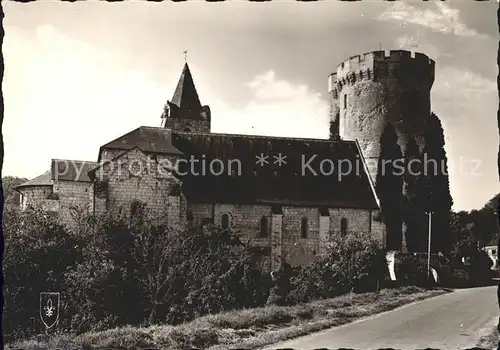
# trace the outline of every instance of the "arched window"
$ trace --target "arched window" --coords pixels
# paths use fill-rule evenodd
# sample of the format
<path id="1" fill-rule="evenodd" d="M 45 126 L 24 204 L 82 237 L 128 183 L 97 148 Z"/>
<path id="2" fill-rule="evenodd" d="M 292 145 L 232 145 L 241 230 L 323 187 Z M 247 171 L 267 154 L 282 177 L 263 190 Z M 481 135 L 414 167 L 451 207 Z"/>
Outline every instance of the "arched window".
<path id="1" fill-rule="evenodd" d="M 191 129 L 187 127 L 186 128 L 185 127 L 183 131 L 186 132 L 191 132 Z"/>
<path id="2" fill-rule="evenodd" d="M 223 229 L 228 229 L 229 227 L 229 215 L 227 214 L 223 214 L 221 217 L 221 225 Z"/>
<path id="3" fill-rule="evenodd" d="M 145 203 L 142 202 L 138 200 L 132 200 L 130 206 L 130 212 L 133 217 L 142 215 L 144 212 Z"/>
<path id="4" fill-rule="evenodd" d="M 260 237 L 267 237 L 268 235 L 268 220 L 266 216 L 263 216 L 260 221 Z"/>
<path id="5" fill-rule="evenodd" d="M 308 219 L 305 217 L 304 216 L 301 220 L 301 237 L 303 238 L 307 238 L 308 234 Z"/>
<path id="6" fill-rule="evenodd" d="M 186 213 L 186 217 L 187 221 L 192 221 L 193 219 L 193 214 L 191 210 L 188 210 Z"/>
<path id="7" fill-rule="evenodd" d="M 344 236 L 347 234 L 347 229 L 348 223 L 346 218 L 342 218 L 341 221 L 341 235 Z"/>

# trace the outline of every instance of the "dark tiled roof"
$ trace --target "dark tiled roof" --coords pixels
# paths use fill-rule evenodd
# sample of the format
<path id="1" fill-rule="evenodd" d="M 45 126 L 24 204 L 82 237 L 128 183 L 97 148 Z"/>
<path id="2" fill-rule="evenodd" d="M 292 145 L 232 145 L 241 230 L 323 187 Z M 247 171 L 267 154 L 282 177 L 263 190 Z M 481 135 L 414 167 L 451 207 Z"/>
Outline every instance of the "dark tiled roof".
<path id="1" fill-rule="evenodd" d="M 135 147 L 137 147 L 144 152 L 151 153 L 176 154 L 181 154 L 183 153 L 173 146 L 171 142 L 171 132 L 169 129 L 149 127 L 142 126 L 102 146 L 99 152 L 98 162 L 100 162 L 102 150 L 106 148 L 113 149 L 129 150 Z"/>
<path id="2" fill-rule="evenodd" d="M 199 164 L 187 176 L 179 175 L 183 181 L 183 190 L 187 197 L 197 201 L 247 203 L 259 202 L 304 204 L 358 208 L 377 208 L 377 201 L 367 174 L 364 168 L 357 144 L 353 141 L 338 141 L 243 135 L 181 132 L 163 128 L 141 127 L 101 147 L 128 150 L 138 146 L 145 153 L 177 154 L 186 159 L 192 157 L 199 161 L 205 161 L 207 171 L 204 176 L 197 175 L 201 169 Z M 209 165 L 215 158 L 224 164 L 225 170 L 222 175 L 211 175 Z M 348 161 L 354 169 L 347 174 L 339 176 L 338 170 L 339 164 L 344 164 L 343 168 L 346 173 Z M 268 164 L 261 166 L 256 163 L 256 156 L 267 156 Z M 315 159 L 309 165 L 317 175 L 310 172 L 304 165 L 311 157 Z M 276 158 L 281 153 L 286 164 L 277 165 Z M 180 164 L 181 173 L 186 171 L 190 164 Z M 320 161 L 325 161 L 324 175 L 321 174 Z M 331 175 L 328 162 L 334 164 L 335 170 Z M 233 174 L 228 174 L 229 164 L 232 164 Z"/>
<path id="3" fill-rule="evenodd" d="M 190 164 L 180 164 L 181 173 L 188 172 L 188 175 L 182 176 L 184 193 L 192 200 L 243 203 L 264 202 L 275 203 L 306 204 L 358 208 L 377 208 L 377 202 L 355 142 L 334 142 L 326 140 L 300 139 L 239 135 L 187 133 L 172 131 L 172 141 L 174 146 L 184 152 L 187 159 L 192 156 L 196 159 L 206 161 L 206 176 L 200 176 L 201 166 L 195 165 L 194 172 L 188 171 Z M 319 166 L 322 160 L 330 161 L 337 167 L 342 159 L 346 175 L 340 176 L 336 170 L 329 175 L 329 167 L 325 166 L 323 176 Z M 210 162 L 215 159 L 219 159 L 226 168 L 222 175 L 210 175 Z M 266 156 L 269 163 L 262 166 L 256 163 L 257 156 Z M 314 158 L 310 165 L 317 175 L 309 171 L 304 165 L 310 158 Z M 279 166 L 276 157 L 281 153 L 286 163 Z M 352 164 L 354 170 L 347 175 L 347 160 Z M 232 170 L 237 173 L 229 174 L 229 164 L 232 159 Z M 239 170 L 237 160 L 241 166 Z"/>
<path id="4" fill-rule="evenodd" d="M 88 171 L 95 167 L 99 164 L 95 162 L 76 160 L 67 160 L 53 159 L 51 165 L 51 175 L 52 179 L 57 181 L 61 180 L 66 181 L 87 182 L 91 182 L 88 176 Z"/>
<path id="5" fill-rule="evenodd" d="M 179 80 L 173 96 L 170 102 L 175 105 L 181 109 L 187 108 L 192 109 L 201 109 L 201 104 L 194 83 L 190 70 L 187 63 L 185 63 L 184 67 Z"/>
<path id="6" fill-rule="evenodd" d="M 15 186 L 16 189 L 24 187 L 37 186 L 51 186 L 53 183 L 51 175 L 51 171 L 50 170 L 28 181 L 17 186 Z"/>

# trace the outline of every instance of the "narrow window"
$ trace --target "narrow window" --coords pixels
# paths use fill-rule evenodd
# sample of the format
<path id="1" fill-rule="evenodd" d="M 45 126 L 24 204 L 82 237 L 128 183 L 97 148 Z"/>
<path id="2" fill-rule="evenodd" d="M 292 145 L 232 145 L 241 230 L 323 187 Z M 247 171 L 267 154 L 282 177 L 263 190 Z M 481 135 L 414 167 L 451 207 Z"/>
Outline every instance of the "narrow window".
<path id="1" fill-rule="evenodd" d="M 268 221 L 266 216 L 263 216 L 260 221 L 260 237 L 267 237 L 268 235 Z"/>
<path id="2" fill-rule="evenodd" d="M 344 111 L 347 107 L 347 94 L 344 94 Z"/>
<path id="3" fill-rule="evenodd" d="M 138 200 L 134 200 L 131 202 L 130 209 L 131 209 L 130 212 L 132 217 L 136 217 L 140 216 L 144 214 L 144 210 L 145 204 Z"/>
<path id="4" fill-rule="evenodd" d="M 303 217 L 301 221 L 301 237 L 303 238 L 307 238 L 308 234 L 308 219 L 305 217 Z"/>
<path id="5" fill-rule="evenodd" d="M 346 235 L 347 231 L 347 220 L 346 218 L 342 218 L 341 221 L 341 235 L 344 236 Z"/>
<path id="6" fill-rule="evenodd" d="M 186 213 L 186 217 L 187 221 L 192 221 L 193 219 L 193 214 L 191 210 L 188 210 Z"/>
<path id="7" fill-rule="evenodd" d="M 229 215 L 227 214 L 223 214 L 221 217 L 221 225 L 223 229 L 228 229 L 229 227 Z"/>

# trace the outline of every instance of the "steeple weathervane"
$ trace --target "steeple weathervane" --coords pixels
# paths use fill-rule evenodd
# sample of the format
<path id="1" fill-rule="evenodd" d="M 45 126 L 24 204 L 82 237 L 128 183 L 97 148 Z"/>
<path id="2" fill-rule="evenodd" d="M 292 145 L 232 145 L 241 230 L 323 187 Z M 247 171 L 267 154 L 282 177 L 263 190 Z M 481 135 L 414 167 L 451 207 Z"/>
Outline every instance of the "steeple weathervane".
<path id="1" fill-rule="evenodd" d="M 187 61 L 187 50 L 185 50 L 184 52 L 183 50 L 185 61 L 186 63 Z"/>

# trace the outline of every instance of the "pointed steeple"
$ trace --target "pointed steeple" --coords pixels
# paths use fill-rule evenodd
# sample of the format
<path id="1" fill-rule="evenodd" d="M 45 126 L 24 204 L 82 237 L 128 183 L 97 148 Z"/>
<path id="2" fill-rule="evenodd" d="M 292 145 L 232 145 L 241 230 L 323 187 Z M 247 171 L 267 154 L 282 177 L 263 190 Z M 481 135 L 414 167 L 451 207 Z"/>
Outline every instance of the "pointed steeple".
<path id="1" fill-rule="evenodd" d="M 197 92 L 194 83 L 187 61 L 184 65 L 181 75 L 171 101 L 167 101 L 162 116 L 162 127 L 184 131 L 189 131 L 210 132 L 210 125 L 211 115 L 209 106 L 202 106 Z"/>
<path id="2" fill-rule="evenodd" d="M 202 108 L 194 83 L 188 64 L 186 62 L 171 101 L 171 103 L 177 106 L 181 110 L 185 110 L 198 111 Z"/>

